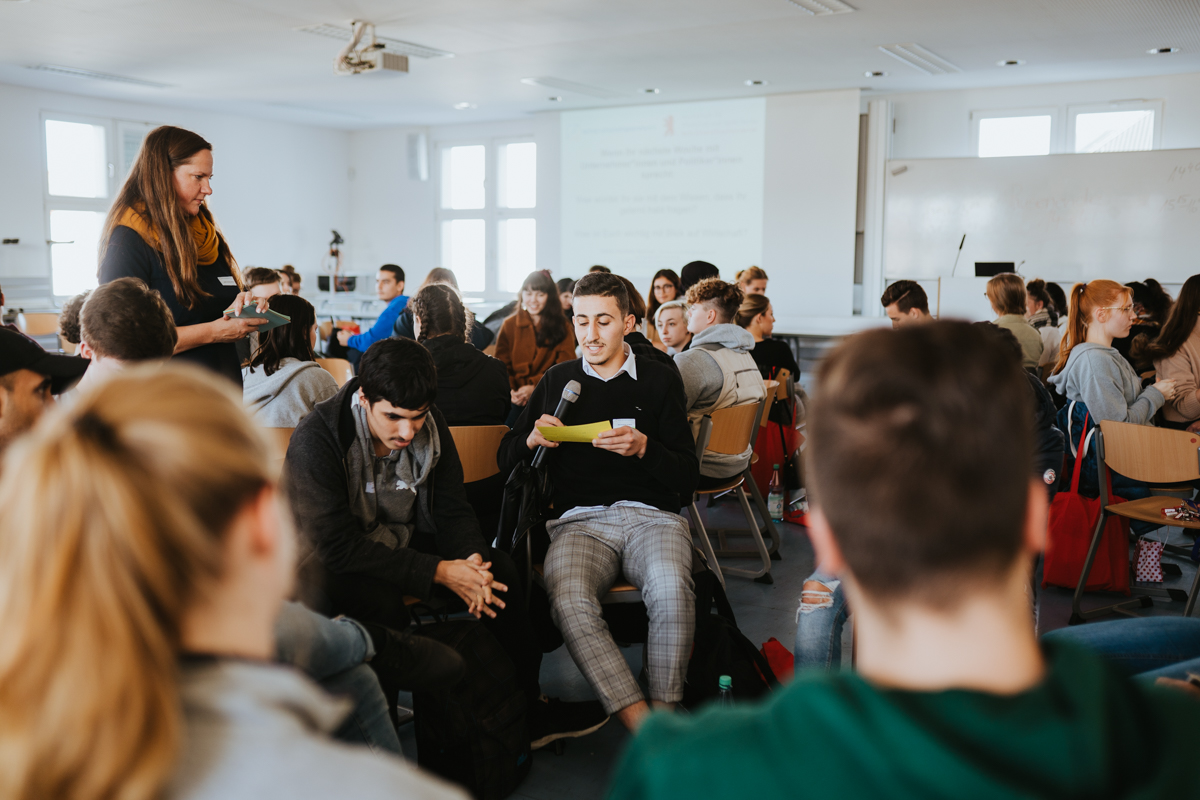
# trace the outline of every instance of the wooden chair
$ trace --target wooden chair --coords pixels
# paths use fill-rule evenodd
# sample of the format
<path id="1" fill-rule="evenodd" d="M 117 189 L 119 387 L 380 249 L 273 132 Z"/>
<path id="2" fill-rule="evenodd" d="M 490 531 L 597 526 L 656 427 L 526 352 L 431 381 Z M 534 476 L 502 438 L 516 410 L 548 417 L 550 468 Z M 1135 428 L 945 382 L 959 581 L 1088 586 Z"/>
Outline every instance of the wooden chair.
<path id="1" fill-rule="evenodd" d="M 352 365 L 346 359 L 338 358 L 317 358 L 316 361 L 321 367 L 334 376 L 339 387 L 343 386 L 354 377 L 354 370 Z"/>
<path id="2" fill-rule="evenodd" d="M 463 482 L 467 484 L 492 477 L 500 472 L 497 460 L 497 454 L 500 443 L 509 428 L 503 424 L 489 426 L 457 426 L 449 428 L 463 468 Z"/>
<path id="3" fill-rule="evenodd" d="M 274 478 L 279 479 L 282 474 L 289 443 L 295 429 L 283 427 L 264 428 L 272 445 L 272 455 L 271 462 L 274 469 Z"/>
<path id="4" fill-rule="evenodd" d="M 702 550 L 721 583 L 725 586 L 724 573 L 748 577 L 764 583 L 773 583 L 770 576 L 771 556 L 751 507 L 746 490 L 747 482 L 766 525 L 777 544 L 778 536 L 747 466 L 743 472 L 720 482 L 714 487 L 697 491 L 688 507 L 688 511 Z M 762 562 L 762 568 L 758 571 L 728 567 L 721 567 L 697 505 L 698 496 L 721 494 L 731 491 L 735 492 L 749 526 L 745 531 L 752 537 L 756 549 L 752 551 L 722 550 L 721 554 L 727 557 L 758 556 Z M 766 400 L 715 410 L 703 420 L 697 443 L 698 454 L 702 465 L 707 452 L 731 455 L 741 454 L 749 447 L 760 426 L 760 421 L 766 407 Z M 720 540 L 728 533 L 741 531 L 717 530 Z"/>
<path id="5" fill-rule="evenodd" d="M 1114 505 L 1108 489 L 1110 470 L 1134 480 L 1152 484 L 1175 484 L 1200 480 L 1200 434 L 1111 421 L 1100 421 L 1093 439 L 1097 457 L 1102 511 L 1092 537 L 1080 578 L 1074 595 L 1070 623 L 1077 624 L 1096 617 L 1116 612 L 1127 613 L 1129 608 L 1152 606 L 1151 595 L 1186 601 L 1184 616 L 1189 616 L 1194 608 L 1200 581 L 1199 571 L 1189 594 L 1177 589 L 1137 588 L 1142 594 L 1112 605 L 1086 610 L 1081 607 L 1082 596 L 1108 519 L 1113 515 L 1154 524 L 1200 530 L 1200 522 L 1185 522 L 1166 518 L 1161 511 L 1180 505 L 1179 497 L 1158 495 Z M 1187 549 L 1168 544 L 1167 550 L 1173 553 L 1191 555 Z"/>
<path id="6" fill-rule="evenodd" d="M 20 313 L 17 317 L 17 327 L 28 336 L 33 337 L 56 335 L 58 331 L 58 325 L 59 313 L 48 312 L 44 313 Z"/>

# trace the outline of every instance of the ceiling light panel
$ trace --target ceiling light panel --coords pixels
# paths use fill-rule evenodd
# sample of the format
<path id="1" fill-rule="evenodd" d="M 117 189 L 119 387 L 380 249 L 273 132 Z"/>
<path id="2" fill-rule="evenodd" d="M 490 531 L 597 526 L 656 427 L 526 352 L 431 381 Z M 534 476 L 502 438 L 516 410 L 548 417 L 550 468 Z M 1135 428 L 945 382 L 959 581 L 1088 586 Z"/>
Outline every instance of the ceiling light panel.
<path id="1" fill-rule="evenodd" d="M 962 69 L 918 44 L 912 43 L 904 43 L 880 46 L 879 50 L 927 75 L 938 75 L 956 73 L 961 73 Z"/>
<path id="2" fill-rule="evenodd" d="M 169 84 L 161 83 L 88 70 L 59 65 L 44 64 L 27 67 L 28 69 L 49 72 L 77 77 L 136 85 L 153 88 L 169 88 Z"/>
<path id="3" fill-rule="evenodd" d="M 812 16 L 822 16 L 851 13 L 857 10 L 839 0 L 788 0 L 794 5 Z"/>
<path id="4" fill-rule="evenodd" d="M 621 97 L 620 93 L 601 88 L 552 77 L 532 77 L 521 79 L 521 82 L 527 85 L 550 88 L 603 99 L 609 99 Z"/>
<path id="5" fill-rule="evenodd" d="M 455 54 L 450 52 L 422 45 L 382 36 L 376 36 L 376 41 L 386 46 L 386 50 L 394 53 L 427 59 L 440 58 L 453 58 Z M 296 30 L 342 41 L 349 41 L 352 37 L 352 30 L 328 23 L 323 23 L 315 25 L 298 28 Z"/>

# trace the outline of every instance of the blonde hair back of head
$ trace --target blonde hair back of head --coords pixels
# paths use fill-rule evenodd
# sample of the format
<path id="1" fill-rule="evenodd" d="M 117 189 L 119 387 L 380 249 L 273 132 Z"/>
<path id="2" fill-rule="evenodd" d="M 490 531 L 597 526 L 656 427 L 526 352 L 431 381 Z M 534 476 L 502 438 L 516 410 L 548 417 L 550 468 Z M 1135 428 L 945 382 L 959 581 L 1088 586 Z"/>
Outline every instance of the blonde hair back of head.
<path id="1" fill-rule="evenodd" d="M 245 413 L 234 388 L 192 366 L 135 367 L 99 385 L 69 409 L 47 415 L 31 434 L 8 450 L 0 484 L 0 616 L 0 768 L 0 797 L 8 799 L 146 800 L 159 797 L 173 771 L 183 732 L 177 680 L 181 620 L 186 610 L 222 572 L 223 538 L 237 512 L 269 485 L 269 445 Z"/>
<path id="2" fill-rule="evenodd" d="M 1131 289 L 1115 281 L 1104 279 L 1098 279 L 1085 283 L 1074 284 L 1068 299 L 1069 307 L 1066 326 L 1057 360 L 1052 374 L 1057 374 L 1065 368 L 1071 352 L 1075 346 L 1087 340 L 1087 327 L 1092 318 L 1092 314 L 1096 309 L 1119 305 L 1120 298 L 1131 295 Z"/>

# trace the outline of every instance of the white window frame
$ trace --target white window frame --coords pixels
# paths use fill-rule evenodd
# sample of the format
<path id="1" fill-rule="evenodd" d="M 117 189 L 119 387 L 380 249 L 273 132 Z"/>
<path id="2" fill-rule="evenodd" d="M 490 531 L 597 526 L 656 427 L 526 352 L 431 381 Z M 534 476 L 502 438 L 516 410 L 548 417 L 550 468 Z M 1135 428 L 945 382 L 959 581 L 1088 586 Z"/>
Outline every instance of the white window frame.
<path id="1" fill-rule="evenodd" d="M 1154 119 L 1151 150 L 1161 149 L 1161 139 L 1162 121 L 1165 103 L 1161 100 L 1132 100 L 1114 101 L 1107 103 L 1071 105 L 1067 106 L 1066 147 L 1065 152 L 1075 154 L 1076 119 L 1079 114 L 1120 111 L 1151 110 L 1155 112 Z"/>
<path id="2" fill-rule="evenodd" d="M 970 142 L 970 152 L 973 157 L 978 157 L 980 121 L 986 119 L 1034 116 L 1051 116 L 1051 130 L 1049 154 L 1058 154 L 1066 152 L 1072 152 L 1074 148 L 1066 149 L 1063 132 L 1063 108 L 1056 106 L 1043 106 L 1006 109 L 990 109 L 974 110 L 970 112 L 971 131 Z"/>
<path id="3" fill-rule="evenodd" d="M 541 210 L 543 203 L 540 190 L 542 182 L 538 180 L 539 191 L 534 208 L 509 208 L 499 206 L 499 159 L 501 146 L 517 143 L 538 143 L 534 134 L 513 136 L 437 141 L 431 178 L 437 188 L 435 199 L 436 236 L 439 264 L 444 263 L 445 255 L 442 251 L 442 225 L 444 221 L 459 219 L 482 219 L 485 223 L 485 288 L 482 292 L 464 290 L 464 294 L 474 297 L 480 297 L 485 301 L 510 300 L 514 296 L 500 285 L 499 254 L 499 223 L 507 218 L 534 219 L 539 229 L 538 239 L 541 240 Z M 486 149 L 485 166 L 484 207 L 480 209 L 452 209 L 443 207 L 443 185 L 444 153 L 449 147 L 484 145 Z M 540 174 L 543 162 L 539 146 L 537 162 Z M 539 265 L 545 262 L 540 248 L 537 257 Z"/>

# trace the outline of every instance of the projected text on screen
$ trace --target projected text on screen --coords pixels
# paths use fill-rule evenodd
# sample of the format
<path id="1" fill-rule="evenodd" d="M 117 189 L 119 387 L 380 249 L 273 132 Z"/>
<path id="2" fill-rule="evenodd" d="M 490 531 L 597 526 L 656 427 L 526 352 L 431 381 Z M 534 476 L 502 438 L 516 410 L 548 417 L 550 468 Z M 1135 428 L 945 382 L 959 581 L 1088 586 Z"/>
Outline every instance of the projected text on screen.
<path id="1" fill-rule="evenodd" d="M 677 270 L 692 259 L 715 263 L 728 280 L 738 270 L 761 261 L 764 151 L 765 98 L 568 112 L 561 114 L 562 192 L 562 274 L 577 277 L 593 264 L 603 264 L 639 283 L 663 267 Z"/>

